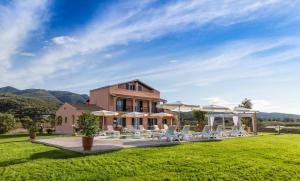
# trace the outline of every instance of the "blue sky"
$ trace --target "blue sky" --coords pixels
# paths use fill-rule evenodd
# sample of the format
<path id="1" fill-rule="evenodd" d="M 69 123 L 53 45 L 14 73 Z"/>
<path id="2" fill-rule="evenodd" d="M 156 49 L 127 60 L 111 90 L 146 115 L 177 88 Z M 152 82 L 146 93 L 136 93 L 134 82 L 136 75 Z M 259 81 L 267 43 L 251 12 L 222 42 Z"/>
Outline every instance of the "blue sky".
<path id="1" fill-rule="evenodd" d="M 137 1 L 59 0 L 50 1 L 44 0 L 31 0 L 13 1 L 5 0 L 0 2 L 0 86 L 13 86 L 21 89 L 30 88 L 41 88 L 55 90 L 65 90 L 87 94 L 89 90 L 109 84 L 135 79 L 139 79 L 160 90 L 162 97 L 170 101 L 179 100 L 200 105 L 217 104 L 231 107 L 237 105 L 245 97 L 252 99 L 254 104 L 254 108 L 261 111 L 274 112 L 300 113 L 300 40 L 299 36 L 300 28 L 300 2 L 295 0 L 286 1 L 274 0 L 226 0 L 212 1 L 208 0 L 164 1 L 147 0 Z"/>

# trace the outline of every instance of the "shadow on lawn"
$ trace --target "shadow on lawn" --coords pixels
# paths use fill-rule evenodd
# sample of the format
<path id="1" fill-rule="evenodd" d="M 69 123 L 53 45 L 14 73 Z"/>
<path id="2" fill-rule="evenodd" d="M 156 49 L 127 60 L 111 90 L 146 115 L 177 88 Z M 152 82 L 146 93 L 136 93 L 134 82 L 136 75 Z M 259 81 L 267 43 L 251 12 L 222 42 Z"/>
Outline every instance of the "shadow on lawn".
<path id="1" fill-rule="evenodd" d="M 12 141 L 0 142 L 0 144 L 6 144 L 20 142 L 27 142 L 27 140 L 21 140 L 17 141 Z"/>
<path id="2" fill-rule="evenodd" d="M 27 133 L 19 133 L 17 134 L 8 134 L 0 135 L 0 139 L 3 138 L 3 139 L 6 138 L 13 138 L 24 137 L 28 137 L 29 140 L 29 134 Z M 41 133 L 37 133 L 37 136 L 60 136 L 63 134 L 55 134 Z"/>
<path id="3" fill-rule="evenodd" d="M 51 151 L 40 152 L 32 154 L 29 158 L 17 159 L 0 162 L 0 167 L 4 167 L 13 165 L 20 164 L 35 160 L 42 159 L 67 159 L 71 158 L 82 157 L 87 156 L 82 154 L 70 151 L 62 150 L 49 150 Z"/>

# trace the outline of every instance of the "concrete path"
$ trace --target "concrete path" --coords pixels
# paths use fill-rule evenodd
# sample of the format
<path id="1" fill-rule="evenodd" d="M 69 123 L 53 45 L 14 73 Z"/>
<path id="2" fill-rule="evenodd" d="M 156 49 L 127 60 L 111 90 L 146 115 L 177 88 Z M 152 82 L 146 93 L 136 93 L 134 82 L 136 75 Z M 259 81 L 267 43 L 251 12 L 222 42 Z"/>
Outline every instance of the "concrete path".
<path id="1" fill-rule="evenodd" d="M 160 141 L 149 139 L 115 139 L 95 138 L 94 141 L 92 151 L 88 152 L 83 151 L 82 144 L 82 138 L 80 137 L 56 137 L 58 138 L 40 139 L 36 139 L 32 141 L 32 142 L 44 144 L 46 145 L 64 149 L 78 152 L 83 153 L 93 153 L 109 151 L 117 150 L 125 148 L 140 147 L 158 146 L 167 145 L 172 145 L 177 143 L 175 142 Z"/>

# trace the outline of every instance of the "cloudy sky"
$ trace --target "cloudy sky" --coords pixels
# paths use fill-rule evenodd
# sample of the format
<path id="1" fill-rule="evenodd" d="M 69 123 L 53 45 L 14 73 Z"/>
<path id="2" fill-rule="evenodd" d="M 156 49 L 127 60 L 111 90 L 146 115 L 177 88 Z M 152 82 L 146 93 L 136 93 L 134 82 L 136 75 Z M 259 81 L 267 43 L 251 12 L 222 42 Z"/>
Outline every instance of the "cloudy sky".
<path id="1" fill-rule="evenodd" d="M 300 113 L 300 1 L 294 0 L 220 0 L 216 1 L 206 0 L 165 1 L 145 0 L 120 1 L 76 0 L 18 0 L 14 1 L 2 0 L 0 4 L 0 86 L 13 86 L 20 89 L 31 88 L 39 88 L 55 90 L 65 90 L 81 93 L 87 93 L 91 89 L 118 82 L 134 79 L 139 79 L 160 90 L 163 98 L 172 101 L 179 100 L 200 105 L 211 104 L 218 104 L 228 106 L 233 106 L 239 103 L 245 97 L 252 99 L 255 107 L 261 111 L 276 112 Z"/>

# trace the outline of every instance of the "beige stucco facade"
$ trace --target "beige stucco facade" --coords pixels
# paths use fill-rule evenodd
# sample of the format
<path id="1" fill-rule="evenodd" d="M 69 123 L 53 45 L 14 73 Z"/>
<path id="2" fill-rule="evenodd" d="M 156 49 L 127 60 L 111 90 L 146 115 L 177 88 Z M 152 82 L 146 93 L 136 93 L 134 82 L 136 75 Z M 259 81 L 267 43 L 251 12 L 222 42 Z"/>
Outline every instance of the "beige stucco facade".
<path id="1" fill-rule="evenodd" d="M 74 133 L 73 132 L 73 125 L 76 125 L 79 117 L 82 113 L 83 112 L 82 110 L 78 110 L 74 107 L 71 105 L 67 103 L 64 104 L 64 105 L 59 108 L 56 112 L 56 115 L 57 119 L 61 119 L 61 123 L 59 123 L 57 124 L 55 129 L 57 133 L 66 134 Z"/>

